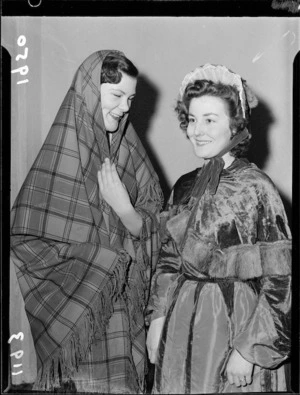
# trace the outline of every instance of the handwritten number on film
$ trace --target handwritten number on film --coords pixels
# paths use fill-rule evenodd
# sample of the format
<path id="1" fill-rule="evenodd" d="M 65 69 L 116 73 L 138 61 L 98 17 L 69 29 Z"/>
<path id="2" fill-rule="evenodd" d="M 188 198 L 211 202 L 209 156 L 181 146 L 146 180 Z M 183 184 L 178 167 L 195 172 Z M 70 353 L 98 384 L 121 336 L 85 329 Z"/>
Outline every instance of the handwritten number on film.
<path id="1" fill-rule="evenodd" d="M 9 338 L 8 343 L 10 344 L 14 338 L 18 340 L 23 341 L 24 337 L 24 336 L 23 332 L 19 332 L 18 334 L 14 334 Z M 18 351 L 11 353 L 10 356 L 15 358 L 18 360 L 23 357 L 24 352 L 22 351 L 24 350 L 18 350 Z M 13 365 L 14 368 L 20 368 L 22 365 L 22 363 L 18 363 Z M 23 373 L 23 370 L 21 370 L 17 372 L 12 372 L 12 375 L 17 375 Z"/>
<path id="2" fill-rule="evenodd" d="M 24 65 L 11 71 L 11 73 L 20 73 L 20 75 L 24 76 L 28 74 L 29 70 L 29 67 L 26 65 Z M 23 54 L 21 53 L 16 56 L 16 61 L 18 62 L 21 60 L 26 60 L 28 55 L 28 47 L 26 47 L 24 48 L 24 52 Z M 26 38 L 24 35 L 20 35 L 18 38 L 17 43 L 19 47 L 24 47 L 26 43 Z M 23 84 L 29 82 L 29 80 L 28 79 L 24 79 L 19 81 L 18 80 L 17 84 Z"/>

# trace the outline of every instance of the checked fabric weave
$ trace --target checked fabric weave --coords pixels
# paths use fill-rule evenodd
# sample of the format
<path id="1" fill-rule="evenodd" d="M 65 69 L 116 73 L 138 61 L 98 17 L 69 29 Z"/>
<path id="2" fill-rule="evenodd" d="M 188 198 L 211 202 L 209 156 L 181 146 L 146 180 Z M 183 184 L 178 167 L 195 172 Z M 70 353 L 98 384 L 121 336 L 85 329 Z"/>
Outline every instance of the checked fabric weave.
<path id="1" fill-rule="evenodd" d="M 112 51 L 98 51 L 89 56 L 80 66 L 66 95 L 43 145 L 15 201 L 11 215 L 11 251 L 34 340 L 38 364 L 38 375 L 34 388 L 38 390 L 51 390 L 72 379 L 79 391 L 118 392 L 137 392 L 142 389 L 145 371 L 145 343 L 143 311 L 148 297 L 149 280 L 156 263 L 159 246 L 157 218 L 162 204 L 162 195 L 157 176 L 137 135 L 126 117 L 123 118 L 109 146 L 102 116 L 100 89 L 100 78 L 103 59 Z M 115 163 L 120 177 L 127 189 L 135 209 L 141 214 L 143 221 L 141 236 L 137 239 L 130 235 L 116 215 L 99 195 L 97 172 L 106 157 Z"/>

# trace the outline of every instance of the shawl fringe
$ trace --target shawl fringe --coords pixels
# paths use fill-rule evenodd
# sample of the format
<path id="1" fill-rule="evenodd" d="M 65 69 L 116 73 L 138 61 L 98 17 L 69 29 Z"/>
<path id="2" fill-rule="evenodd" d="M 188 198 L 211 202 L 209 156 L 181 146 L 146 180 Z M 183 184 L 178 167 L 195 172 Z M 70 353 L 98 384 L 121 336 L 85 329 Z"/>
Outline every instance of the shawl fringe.
<path id="1" fill-rule="evenodd" d="M 49 358 L 39 371 L 34 385 L 32 390 L 48 391 L 62 386 L 61 377 L 65 379 L 71 379 L 73 374 L 78 370 L 79 362 L 85 359 L 93 341 L 96 331 L 101 337 L 104 333 L 109 320 L 113 312 L 113 305 L 112 300 L 115 301 L 123 291 L 128 263 L 131 258 L 125 251 L 119 251 L 119 259 L 115 268 L 101 293 L 96 296 L 89 308 L 74 327 L 72 335 L 57 352 Z"/>
<path id="2" fill-rule="evenodd" d="M 149 282 L 148 273 L 150 262 L 147 252 L 146 243 L 148 242 L 143 237 L 143 233 L 145 233 L 145 220 L 144 222 L 142 231 L 141 240 L 138 248 L 136 252 L 136 262 L 132 262 L 132 265 L 129 269 L 128 280 L 125 287 L 125 295 L 126 303 L 128 310 L 128 317 L 129 321 L 130 329 L 131 340 L 133 341 L 134 327 L 137 323 L 138 318 L 144 311 L 146 304 L 148 296 L 149 288 L 147 285 Z"/>

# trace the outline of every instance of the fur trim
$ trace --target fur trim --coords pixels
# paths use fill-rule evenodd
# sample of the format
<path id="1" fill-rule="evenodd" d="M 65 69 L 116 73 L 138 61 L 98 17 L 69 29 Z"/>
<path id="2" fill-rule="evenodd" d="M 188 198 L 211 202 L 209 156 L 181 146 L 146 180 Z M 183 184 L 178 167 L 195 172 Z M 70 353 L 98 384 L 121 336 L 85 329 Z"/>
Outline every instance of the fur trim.
<path id="1" fill-rule="evenodd" d="M 248 244 L 243 244 L 230 247 L 221 251 L 213 242 L 203 239 L 191 231 L 181 257 L 198 271 L 203 274 L 218 278 L 235 277 L 244 280 L 265 276 L 276 275 L 289 275 L 291 272 L 291 240 L 282 240 L 274 242 L 259 242 L 254 245 Z"/>

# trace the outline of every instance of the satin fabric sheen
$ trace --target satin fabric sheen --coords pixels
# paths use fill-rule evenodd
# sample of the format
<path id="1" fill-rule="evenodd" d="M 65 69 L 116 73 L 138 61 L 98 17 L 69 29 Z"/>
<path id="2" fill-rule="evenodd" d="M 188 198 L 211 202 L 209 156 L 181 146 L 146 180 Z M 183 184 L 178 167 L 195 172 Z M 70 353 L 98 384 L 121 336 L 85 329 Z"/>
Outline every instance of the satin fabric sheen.
<path id="1" fill-rule="evenodd" d="M 291 257 L 291 236 L 286 217 L 280 198 L 271 180 L 254 165 L 242 160 L 237 160 L 222 172 L 218 189 L 214 196 L 206 191 L 198 205 L 193 228 L 189 230 L 182 250 L 181 246 L 187 223 L 191 222 L 187 208 L 189 192 L 197 172 L 184 176 L 176 183 L 166 210 L 162 215 L 162 247 L 156 272 L 152 284 L 152 293 L 148 309 L 151 319 L 166 316 L 158 353 L 153 393 L 208 393 L 231 392 L 269 392 L 286 390 L 284 367 L 290 352 L 290 327 L 291 279 L 290 275 Z M 252 384 L 244 387 L 237 387 L 228 383 L 225 373 L 226 363 L 233 349 L 237 350 L 244 358 L 255 365 Z"/>

